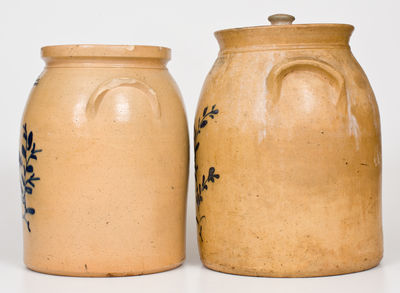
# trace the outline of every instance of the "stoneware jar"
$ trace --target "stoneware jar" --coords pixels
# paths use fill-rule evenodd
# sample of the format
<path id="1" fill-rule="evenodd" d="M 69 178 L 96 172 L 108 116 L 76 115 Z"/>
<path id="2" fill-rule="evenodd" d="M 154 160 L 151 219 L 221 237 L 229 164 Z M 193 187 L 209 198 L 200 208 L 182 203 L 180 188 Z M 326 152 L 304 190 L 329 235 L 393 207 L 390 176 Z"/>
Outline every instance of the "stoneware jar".
<path id="1" fill-rule="evenodd" d="M 67 45 L 41 48 L 46 67 L 35 83 L 26 107 L 21 126 L 20 162 L 23 211 L 24 249 L 24 260 L 28 268 L 40 272 L 76 276 L 112 276 L 135 275 L 163 271 L 179 266 L 185 258 L 185 218 L 188 166 L 188 141 L 187 122 L 179 91 L 166 66 L 170 56 L 170 49 L 161 47 L 142 46 Z"/>
<path id="2" fill-rule="evenodd" d="M 381 141 L 379 112 L 374 95 L 366 76 L 352 54 L 348 44 L 354 26 L 343 24 L 291 24 L 295 17 L 284 15 L 274 15 L 269 18 L 273 25 L 222 30 L 215 33 L 220 46 L 219 55 L 204 84 L 195 120 L 196 190 L 198 236 L 201 258 L 205 266 L 218 271 L 254 276 L 297 277 L 332 275 L 360 271 L 376 266 L 382 258 L 381 185 Z"/>

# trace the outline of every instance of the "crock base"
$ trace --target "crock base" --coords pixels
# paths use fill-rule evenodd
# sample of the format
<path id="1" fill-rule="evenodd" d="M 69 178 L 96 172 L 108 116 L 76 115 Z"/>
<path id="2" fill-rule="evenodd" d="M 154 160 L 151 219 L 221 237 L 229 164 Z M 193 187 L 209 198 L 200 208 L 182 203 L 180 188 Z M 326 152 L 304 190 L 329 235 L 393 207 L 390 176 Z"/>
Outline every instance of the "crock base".
<path id="1" fill-rule="evenodd" d="M 45 269 L 38 267 L 32 265 L 26 264 L 26 266 L 29 270 L 34 271 L 40 273 L 54 275 L 62 276 L 77 277 L 118 277 L 135 276 L 149 274 L 158 273 L 171 270 L 181 266 L 184 260 L 179 261 L 181 262 L 170 265 L 143 271 L 116 272 L 101 272 L 79 271 L 67 271 L 57 270 Z"/>
<path id="2" fill-rule="evenodd" d="M 341 275 L 355 273 L 365 271 L 373 268 L 379 265 L 380 260 L 373 262 L 367 265 L 364 264 L 359 266 L 358 268 L 355 266 L 352 268 L 340 270 L 330 270 L 314 272 L 295 272 L 273 271 L 264 271 L 252 269 L 245 268 L 235 267 L 229 265 L 221 264 L 214 264 L 208 263 L 202 260 L 204 266 L 211 270 L 223 273 L 246 276 L 260 277 L 283 278 L 300 278 L 317 277 L 321 277 Z"/>

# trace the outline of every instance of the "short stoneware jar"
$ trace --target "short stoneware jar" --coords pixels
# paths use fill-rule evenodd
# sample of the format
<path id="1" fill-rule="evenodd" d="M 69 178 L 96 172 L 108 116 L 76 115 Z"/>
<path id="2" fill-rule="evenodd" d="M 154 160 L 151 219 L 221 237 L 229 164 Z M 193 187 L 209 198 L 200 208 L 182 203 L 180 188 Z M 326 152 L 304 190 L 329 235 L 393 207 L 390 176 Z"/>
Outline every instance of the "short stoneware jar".
<path id="1" fill-rule="evenodd" d="M 271 25 L 223 30 L 215 33 L 220 46 L 219 55 L 205 82 L 198 105 L 195 123 L 195 158 L 198 241 L 202 261 L 208 268 L 228 273 L 257 276 L 290 277 L 325 276 L 361 271 L 378 265 L 382 257 L 381 184 L 381 137 L 378 107 L 368 79 L 352 54 L 348 42 L 354 26 L 343 24 L 291 24 L 295 17 L 287 15 L 270 16 Z"/>
<path id="2" fill-rule="evenodd" d="M 165 65 L 170 58 L 170 48 L 146 46 L 66 45 L 41 48 L 46 67 L 35 83 L 22 118 L 20 151 L 21 188 L 23 205 L 24 261 L 28 268 L 45 273 L 76 276 L 112 276 L 135 275 L 164 271 L 179 266 L 185 258 L 185 222 L 188 167 L 188 135 L 186 118 L 179 90 Z"/>

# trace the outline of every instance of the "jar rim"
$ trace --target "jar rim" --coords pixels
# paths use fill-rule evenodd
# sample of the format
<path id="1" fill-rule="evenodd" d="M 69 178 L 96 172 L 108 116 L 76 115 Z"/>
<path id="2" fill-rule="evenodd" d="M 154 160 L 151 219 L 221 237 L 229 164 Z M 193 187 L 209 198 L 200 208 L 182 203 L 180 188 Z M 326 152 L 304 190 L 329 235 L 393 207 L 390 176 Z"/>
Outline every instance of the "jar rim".
<path id="1" fill-rule="evenodd" d="M 333 28 L 341 28 L 345 29 L 354 30 L 354 26 L 350 24 L 338 23 L 313 23 L 309 24 L 298 24 L 276 25 L 263 25 L 251 26 L 231 28 L 223 29 L 215 31 L 214 35 L 215 34 L 218 34 L 231 31 L 239 32 L 241 31 L 262 30 L 266 30 L 266 32 L 269 30 L 278 30 L 290 28 L 295 29 L 318 29 L 319 27 L 324 28 L 330 27 Z"/>
<path id="2" fill-rule="evenodd" d="M 268 25 L 237 28 L 227 29 L 216 31 L 214 34 L 220 45 L 221 50 L 234 50 L 242 48 L 255 47 L 263 47 L 298 46 L 343 46 L 348 47 L 349 39 L 354 29 L 353 25 L 345 24 L 323 23 L 321 24 L 299 24 L 277 25 Z"/>
<path id="3" fill-rule="evenodd" d="M 171 56 L 171 49 L 159 46 L 137 45 L 111 45 L 89 44 L 75 44 L 73 45 L 60 45 L 46 46 L 41 48 L 41 55 L 43 58 L 72 57 L 101 57 L 108 58 L 106 57 L 123 58 L 150 58 L 170 60 Z"/>

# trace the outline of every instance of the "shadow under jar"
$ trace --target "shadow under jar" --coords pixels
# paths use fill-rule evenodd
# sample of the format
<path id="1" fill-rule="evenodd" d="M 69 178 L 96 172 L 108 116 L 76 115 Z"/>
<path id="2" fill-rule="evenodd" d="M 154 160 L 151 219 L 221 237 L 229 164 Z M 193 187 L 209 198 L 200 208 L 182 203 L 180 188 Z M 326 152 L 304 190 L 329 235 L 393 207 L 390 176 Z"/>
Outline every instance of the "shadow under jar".
<path id="1" fill-rule="evenodd" d="M 188 167 L 188 141 L 187 122 L 179 91 L 165 65 L 170 58 L 170 49 L 161 47 L 145 46 L 67 45 L 42 48 L 42 54 L 46 64 L 46 68 L 36 82 L 29 98 L 22 121 L 20 161 L 24 227 L 24 260 L 28 268 L 45 273 L 76 276 L 112 276 L 135 275 L 164 271 L 179 266 L 185 258 L 185 222 Z"/>
<path id="2" fill-rule="evenodd" d="M 354 26 L 343 24 L 291 24 L 294 18 L 287 15 L 274 15 L 269 18 L 273 25 L 223 30 L 215 33 L 220 46 L 219 55 L 205 82 L 198 105 L 195 123 L 195 153 L 198 241 L 201 258 L 205 266 L 214 270 L 235 274 L 278 277 L 303 277 L 332 275 L 361 271 L 378 265 L 382 257 L 381 182 L 381 141 L 379 113 L 375 98 L 367 78 L 351 52 L 348 43 Z"/>

